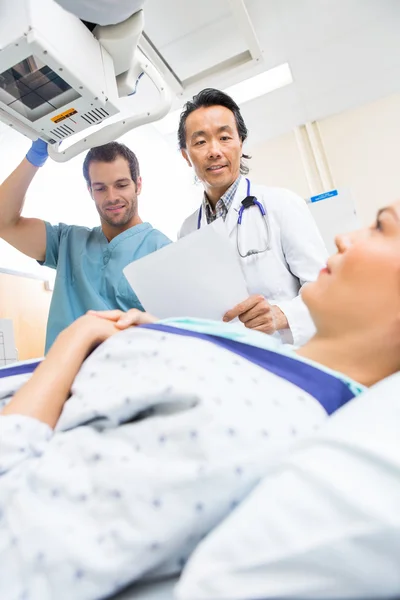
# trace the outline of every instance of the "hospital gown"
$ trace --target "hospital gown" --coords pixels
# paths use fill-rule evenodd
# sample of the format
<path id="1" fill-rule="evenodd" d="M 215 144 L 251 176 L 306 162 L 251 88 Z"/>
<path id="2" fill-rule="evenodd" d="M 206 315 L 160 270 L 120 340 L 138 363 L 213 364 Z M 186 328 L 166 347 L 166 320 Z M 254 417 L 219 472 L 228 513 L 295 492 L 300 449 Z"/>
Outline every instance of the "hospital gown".
<path id="1" fill-rule="evenodd" d="M 224 349 L 207 341 L 144 328 L 132 328 L 115 335 L 103 344 L 86 360 L 76 378 L 55 431 L 37 420 L 20 415 L 0 416 L 0 597 L 9 600 L 83 600 L 106 597 L 135 580 L 179 572 L 198 542 L 234 508 L 256 485 L 269 465 L 296 440 L 313 433 L 326 418 L 326 413 L 318 401 L 295 385 Z M 0 405 L 6 403 L 28 375 L 3 380 L 0 390 Z M 261 334 L 251 333 L 256 344 L 276 343 Z M 248 337 L 250 333 L 237 331 L 237 337 Z"/>

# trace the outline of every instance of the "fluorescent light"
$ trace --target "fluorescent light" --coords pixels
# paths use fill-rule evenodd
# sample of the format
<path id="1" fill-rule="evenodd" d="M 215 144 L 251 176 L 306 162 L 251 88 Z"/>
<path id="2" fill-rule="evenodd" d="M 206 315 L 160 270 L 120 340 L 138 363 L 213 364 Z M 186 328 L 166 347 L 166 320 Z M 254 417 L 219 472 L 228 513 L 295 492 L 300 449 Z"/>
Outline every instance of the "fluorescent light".
<path id="1" fill-rule="evenodd" d="M 279 66 L 261 73 L 257 75 L 225 89 L 224 91 L 234 99 L 236 103 L 241 104 L 271 92 L 294 82 L 288 62 Z"/>
<path id="2" fill-rule="evenodd" d="M 247 79 L 235 85 L 228 87 L 223 91 L 234 99 L 236 103 L 241 104 L 293 83 L 293 77 L 288 63 L 283 64 Z M 166 135 L 177 132 L 178 128 L 180 115 L 183 109 L 183 107 L 170 113 L 162 119 L 153 124 L 161 134 Z"/>

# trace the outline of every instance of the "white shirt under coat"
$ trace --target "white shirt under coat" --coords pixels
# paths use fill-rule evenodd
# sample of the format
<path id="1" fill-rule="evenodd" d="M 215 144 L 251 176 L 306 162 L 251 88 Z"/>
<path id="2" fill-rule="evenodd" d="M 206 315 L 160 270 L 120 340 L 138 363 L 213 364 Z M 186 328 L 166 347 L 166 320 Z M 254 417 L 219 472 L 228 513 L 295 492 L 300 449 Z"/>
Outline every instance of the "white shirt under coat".
<path id="1" fill-rule="evenodd" d="M 271 250 L 244 258 L 239 257 L 248 289 L 249 295 L 260 294 L 266 298 L 268 302 L 279 307 L 287 318 L 290 329 L 281 330 L 280 334 L 284 342 L 298 346 L 304 344 L 316 331 L 309 313 L 298 292 L 303 285 L 316 279 L 320 271 L 326 264 L 328 254 L 316 224 L 306 204 L 302 198 L 289 190 L 256 185 L 250 180 L 250 194 L 263 204 L 269 219 L 271 235 Z M 264 249 L 267 243 L 266 229 L 258 207 L 252 206 L 244 211 L 240 234 L 241 253 L 245 254 L 250 249 Z M 247 196 L 247 179 L 242 178 L 225 221 L 228 234 L 236 249 L 237 241 L 237 217 L 242 200 Z M 199 209 L 185 220 L 178 234 L 178 239 L 197 230 Z M 203 206 L 201 222 L 201 226 L 207 225 L 206 213 Z"/>

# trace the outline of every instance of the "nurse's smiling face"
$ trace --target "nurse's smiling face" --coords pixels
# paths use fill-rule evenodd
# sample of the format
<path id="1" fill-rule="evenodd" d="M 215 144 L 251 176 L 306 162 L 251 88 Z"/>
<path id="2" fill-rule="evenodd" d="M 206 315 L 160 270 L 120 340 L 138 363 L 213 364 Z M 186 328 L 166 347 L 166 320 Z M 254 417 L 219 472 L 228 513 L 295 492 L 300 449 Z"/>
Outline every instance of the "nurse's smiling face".
<path id="1" fill-rule="evenodd" d="M 376 222 L 371 227 L 336 237 L 338 252 L 327 261 L 327 267 L 322 270 L 317 280 L 304 286 L 302 290 L 302 297 L 310 311 L 319 333 L 333 337 L 345 336 L 352 333 L 368 336 L 368 332 L 376 334 L 376 340 L 380 335 L 400 339 L 400 201 L 378 211 Z"/>
<path id="2" fill-rule="evenodd" d="M 92 161 L 89 166 L 90 187 L 89 189 L 101 219 L 103 231 L 107 238 L 111 239 L 120 233 L 141 222 L 138 216 L 138 202 L 137 198 L 141 191 L 142 184 L 140 176 L 136 185 L 132 179 L 129 165 L 126 159 L 120 156 L 111 162 Z"/>

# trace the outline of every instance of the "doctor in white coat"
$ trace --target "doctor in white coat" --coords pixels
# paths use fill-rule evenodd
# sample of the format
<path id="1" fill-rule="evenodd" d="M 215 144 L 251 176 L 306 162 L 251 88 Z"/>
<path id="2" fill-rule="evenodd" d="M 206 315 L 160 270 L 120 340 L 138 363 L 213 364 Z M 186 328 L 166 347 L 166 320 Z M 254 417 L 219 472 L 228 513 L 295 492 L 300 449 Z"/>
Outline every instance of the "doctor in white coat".
<path id="1" fill-rule="evenodd" d="M 241 159 L 250 158 L 243 154 L 242 147 L 247 137 L 247 129 L 237 104 L 226 93 L 213 89 L 205 89 L 187 102 L 181 115 L 178 136 L 181 153 L 204 187 L 204 195 L 200 207 L 185 220 L 177 237 L 182 237 L 220 218 L 225 221 L 227 232 L 237 250 L 247 285 L 249 297 L 226 313 L 224 320 L 229 321 L 237 317 L 248 327 L 270 334 L 279 334 L 284 342 L 299 345 L 304 344 L 315 332 L 314 325 L 299 293 L 303 285 L 316 279 L 320 270 L 326 265 L 327 252 L 314 220 L 304 200 L 292 192 L 285 189 L 257 185 L 247 177 L 248 168 Z M 242 201 L 249 196 L 257 199 L 246 203 L 250 205 L 241 211 Z M 242 220 L 238 225 L 240 211 Z"/>

